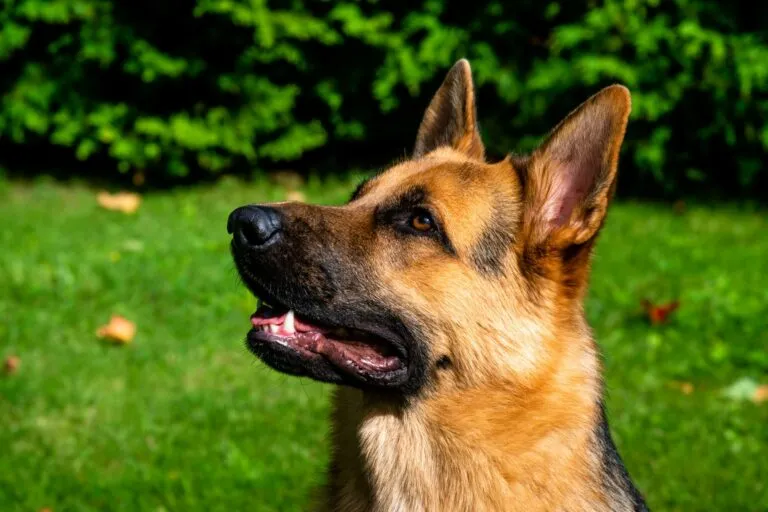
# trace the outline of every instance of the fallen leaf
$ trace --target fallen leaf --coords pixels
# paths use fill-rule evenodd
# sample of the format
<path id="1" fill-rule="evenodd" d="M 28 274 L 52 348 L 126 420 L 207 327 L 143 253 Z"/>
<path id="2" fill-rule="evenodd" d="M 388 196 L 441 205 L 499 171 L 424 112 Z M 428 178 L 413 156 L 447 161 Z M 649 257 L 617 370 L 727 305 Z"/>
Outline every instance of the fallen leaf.
<path id="1" fill-rule="evenodd" d="M 670 315 L 679 308 L 680 302 L 676 300 L 666 304 L 658 305 L 653 304 L 649 299 L 642 299 L 641 303 L 652 325 L 659 325 L 667 322 Z"/>
<path id="2" fill-rule="evenodd" d="M 131 342 L 136 333 L 136 325 L 132 322 L 119 315 L 113 315 L 108 323 L 97 330 L 97 336 L 114 342 L 120 344 L 126 344 Z"/>
<path id="3" fill-rule="evenodd" d="M 764 384 L 757 387 L 753 395 L 753 401 L 757 403 L 762 403 L 768 400 L 768 385 Z"/>
<path id="4" fill-rule="evenodd" d="M 52 512 L 52 509 L 46 507 L 41 509 L 37 512 Z"/>
<path id="5" fill-rule="evenodd" d="M 138 171 L 132 175 L 132 182 L 136 187 L 143 185 L 145 182 L 145 176 L 143 172 L 139 171 Z"/>
<path id="6" fill-rule="evenodd" d="M 286 193 L 286 200 L 288 201 L 292 201 L 303 202 L 306 200 L 306 196 L 301 191 L 295 190 L 291 190 Z"/>
<path id="7" fill-rule="evenodd" d="M 108 192 L 103 191 L 98 193 L 97 197 L 97 201 L 100 206 L 108 210 L 116 211 L 120 211 L 127 214 L 133 214 L 138 208 L 142 198 L 137 194 L 129 192 L 122 192 L 111 194 Z"/>
<path id="8" fill-rule="evenodd" d="M 5 373 L 9 374 L 13 374 L 17 372 L 19 368 L 21 363 L 21 359 L 17 356 L 8 356 L 5 360 L 4 365 L 4 369 Z"/>
<path id="9" fill-rule="evenodd" d="M 694 392 L 695 388 L 693 384 L 689 382 L 682 381 L 671 381 L 671 387 L 675 388 L 682 392 L 683 394 L 688 395 L 692 394 Z"/>
<path id="10" fill-rule="evenodd" d="M 685 201 L 681 200 L 678 200 L 673 203 L 673 209 L 674 213 L 678 215 L 682 215 L 685 213 L 686 209 L 686 205 Z"/>

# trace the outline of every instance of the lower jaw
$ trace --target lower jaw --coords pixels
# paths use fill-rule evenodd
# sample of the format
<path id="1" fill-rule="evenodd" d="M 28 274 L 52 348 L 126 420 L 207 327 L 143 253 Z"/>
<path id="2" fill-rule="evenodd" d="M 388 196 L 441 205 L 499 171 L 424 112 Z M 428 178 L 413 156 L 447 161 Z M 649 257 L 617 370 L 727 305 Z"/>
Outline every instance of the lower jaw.
<path id="1" fill-rule="evenodd" d="M 343 385 L 347 385 L 364 389 L 392 390 L 406 384 L 408 379 L 407 364 L 395 370 L 383 372 L 375 372 L 362 370 L 356 371 L 349 368 L 343 368 L 331 362 L 322 355 L 300 347 L 278 341 L 257 329 L 252 329 L 248 334 L 246 345 L 250 351 L 275 370 L 292 375 L 308 377 L 318 381 Z"/>

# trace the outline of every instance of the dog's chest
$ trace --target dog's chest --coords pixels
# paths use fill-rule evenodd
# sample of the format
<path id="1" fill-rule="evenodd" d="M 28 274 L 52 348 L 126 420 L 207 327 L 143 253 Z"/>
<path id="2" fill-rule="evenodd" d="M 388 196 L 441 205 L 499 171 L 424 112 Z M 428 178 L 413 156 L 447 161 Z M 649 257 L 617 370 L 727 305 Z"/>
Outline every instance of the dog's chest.
<path id="1" fill-rule="evenodd" d="M 407 413 L 401 417 L 390 415 L 380 415 L 367 418 L 361 423 L 358 432 L 359 441 L 366 472 L 371 480 L 372 497 L 376 510 L 387 511 L 425 511 L 428 503 L 434 503 L 434 485 L 437 480 L 437 470 L 430 437 L 421 422 L 411 420 Z"/>

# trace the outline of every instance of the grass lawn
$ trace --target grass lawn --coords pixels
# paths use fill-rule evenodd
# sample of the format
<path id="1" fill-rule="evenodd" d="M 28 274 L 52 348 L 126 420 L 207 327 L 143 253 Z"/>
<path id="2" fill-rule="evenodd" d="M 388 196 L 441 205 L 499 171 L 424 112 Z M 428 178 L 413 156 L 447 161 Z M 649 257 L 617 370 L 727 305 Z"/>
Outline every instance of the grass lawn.
<path id="1" fill-rule="evenodd" d="M 0 357 L 19 356 L 22 364 L 14 375 L 0 375 L 0 511 L 74 510 L 179 511 L 304 510 L 310 490 L 322 481 L 327 458 L 328 387 L 269 371 L 247 353 L 242 343 L 255 302 L 238 282 L 228 252 L 227 213 L 242 203 L 283 199 L 280 187 L 224 181 L 212 187 L 148 194 L 136 215 L 123 215 L 98 208 L 93 189 L 44 181 L 0 185 Z M 691 206 L 680 216 L 667 205 L 615 204 L 597 250 L 587 312 L 605 353 L 609 416 L 616 440 L 632 475 L 655 510 L 768 510 L 768 404 L 727 398 L 722 391 L 744 377 L 768 384 L 768 216 L 765 211 Z M 94 332 L 116 312 L 137 323 L 138 333 L 132 345 L 117 347 L 98 341 Z M 682 306 L 667 325 L 652 327 L 642 318 L 641 298 L 657 301 L 679 298 Z M 312 201 L 341 202 L 353 183 L 310 183 L 306 193 Z"/>

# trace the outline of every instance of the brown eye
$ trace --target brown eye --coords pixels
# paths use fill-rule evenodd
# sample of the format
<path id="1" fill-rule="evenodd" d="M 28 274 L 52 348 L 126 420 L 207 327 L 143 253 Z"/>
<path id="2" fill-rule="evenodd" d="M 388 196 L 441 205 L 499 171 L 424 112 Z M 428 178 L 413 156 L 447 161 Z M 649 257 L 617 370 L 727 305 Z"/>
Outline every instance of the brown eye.
<path id="1" fill-rule="evenodd" d="M 434 220 L 431 215 L 427 212 L 423 211 L 418 211 L 411 217 L 410 222 L 410 226 L 415 230 L 421 232 L 429 232 L 435 228 L 435 224 Z"/>

